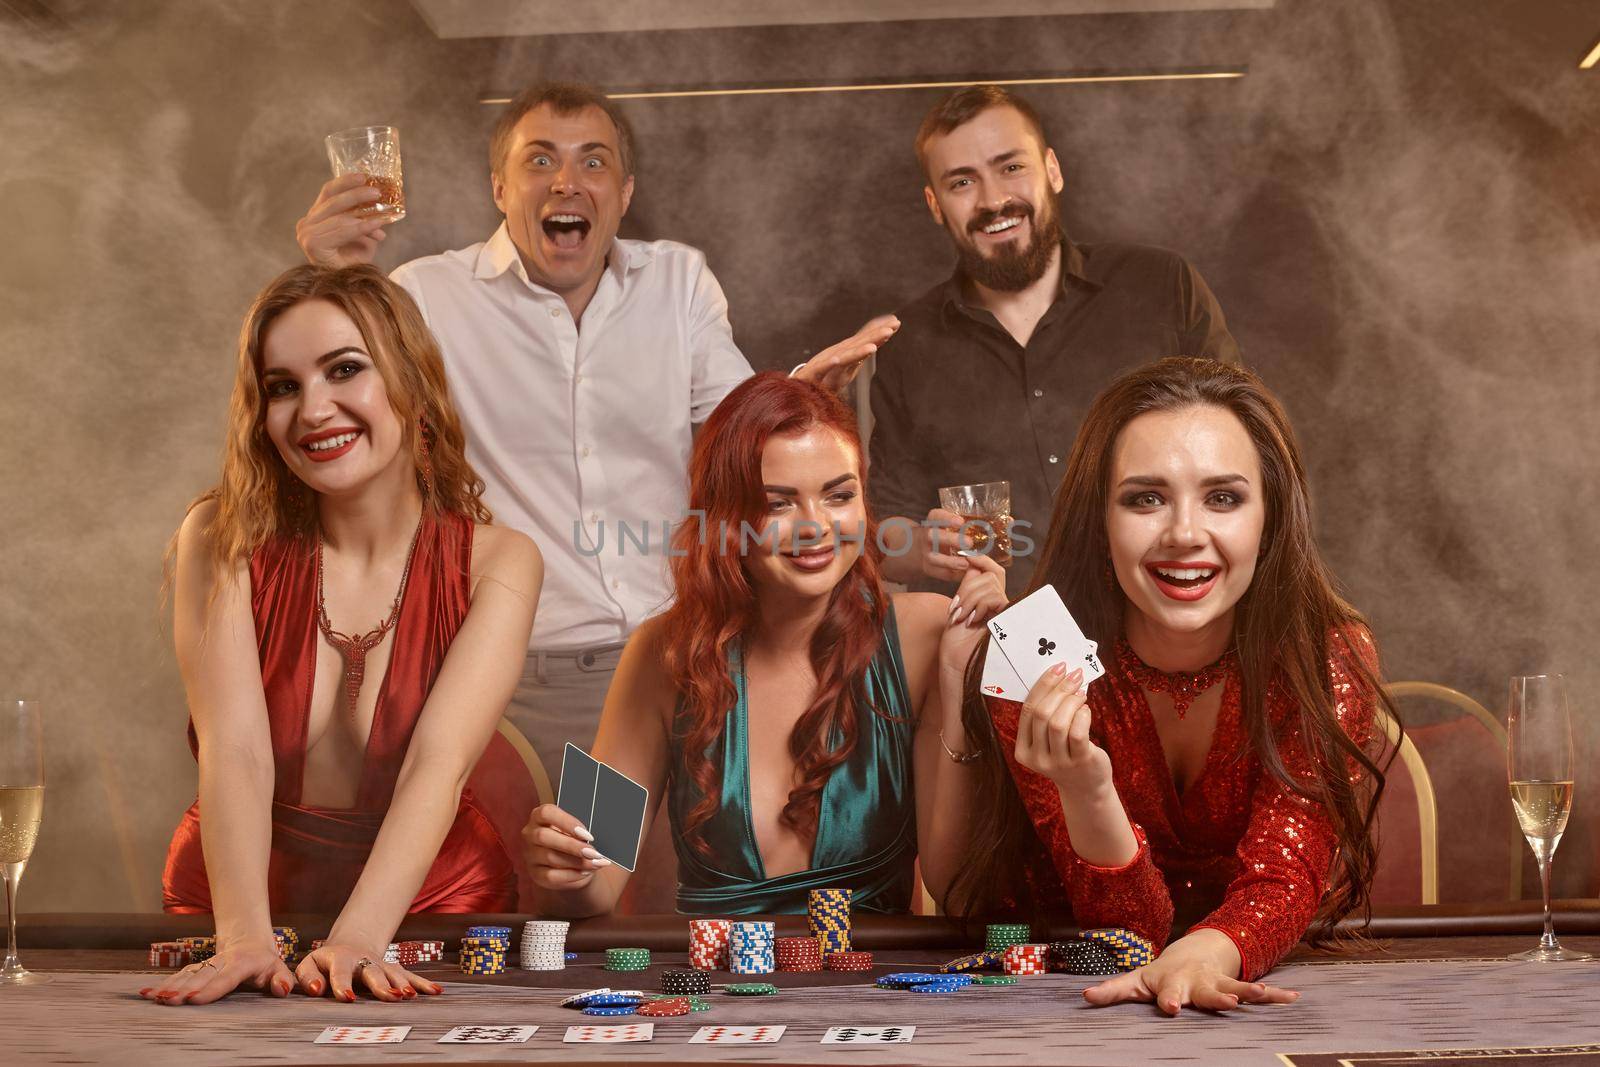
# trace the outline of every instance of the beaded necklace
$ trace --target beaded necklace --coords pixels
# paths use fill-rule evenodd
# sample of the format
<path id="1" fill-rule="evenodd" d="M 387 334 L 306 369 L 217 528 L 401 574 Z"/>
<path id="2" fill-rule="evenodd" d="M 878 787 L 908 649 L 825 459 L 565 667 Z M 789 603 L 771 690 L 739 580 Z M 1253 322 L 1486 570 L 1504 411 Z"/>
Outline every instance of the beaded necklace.
<path id="1" fill-rule="evenodd" d="M 364 634 L 349 635 L 333 630 L 326 612 L 323 587 L 323 541 L 319 532 L 316 559 L 318 626 L 324 638 L 342 655 L 344 662 L 343 691 L 348 714 L 354 723 L 359 692 L 364 679 L 366 656 L 396 624 L 401 607 L 422 525 L 421 515 L 411 542 L 397 593 L 389 616 L 376 628 Z"/>
<path id="2" fill-rule="evenodd" d="M 1193 672 L 1164 672 L 1145 664 L 1133 650 L 1125 638 L 1119 638 L 1117 644 L 1118 659 L 1123 668 L 1141 688 L 1153 693 L 1166 693 L 1171 695 L 1174 710 L 1180 721 L 1197 698 L 1223 680 L 1237 655 L 1231 648 L 1213 663 Z"/>

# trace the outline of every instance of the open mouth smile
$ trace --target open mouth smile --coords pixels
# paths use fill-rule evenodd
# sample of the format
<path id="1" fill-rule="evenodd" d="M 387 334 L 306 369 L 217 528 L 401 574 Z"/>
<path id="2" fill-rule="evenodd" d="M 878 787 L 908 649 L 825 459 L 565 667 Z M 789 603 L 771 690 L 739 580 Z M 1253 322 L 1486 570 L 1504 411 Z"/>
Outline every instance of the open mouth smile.
<path id="1" fill-rule="evenodd" d="M 555 248 L 562 251 L 574 251 L 582 248 L 592 228 L 592 222 L 582 215 L 574 212 L 552 212 L 542 220 L 541 227 L 546 237 Z"/>
<path id="2" fill-rule="evenodd" d="M 1144 565 L 1158 590 L 1170 599 L 1189 602 L 1202 600 L 1213 588 L 1222 570 L 1220 565 L 1209 561 L 1179 562 L 1159 561 Z"/>
<path id="3" fill-rule="evenodd" d="M 362 435 L 361 431 L 351 428 L 342 428 L 306 435 L 297 442 L 304 455 L 313 462 L 327 462 L 346 454 Z"/>

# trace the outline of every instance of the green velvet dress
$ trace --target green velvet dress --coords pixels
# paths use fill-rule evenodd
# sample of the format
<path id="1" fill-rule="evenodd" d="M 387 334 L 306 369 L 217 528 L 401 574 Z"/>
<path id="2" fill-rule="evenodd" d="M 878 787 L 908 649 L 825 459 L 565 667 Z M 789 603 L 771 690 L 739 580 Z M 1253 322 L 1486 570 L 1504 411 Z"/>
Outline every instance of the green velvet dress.
<path id="1" fill-rule="evenodd" d="M 679 862 L 678 911 L 691 914 L 805 913 L 808 889 L 826 887 L 850 887 L 853 908 L 878 912 L 907 912 L 914 883 L 913 864 L 917 853 L 913 765 L 913 721 L 892 602 L 886 614 L 882 642 L 866 673 L 866 693 L 877 710 L 863 709 L 856 744 L 845 762 L 834 770 L 821 793 L 819 817 L 810 869 L 774 878 L 766 876 L 752 827 L 749 779 L 746 681 L 740 649 L 730 649 L 729 668 L 738 698 L 726 718 L 724 732 L 708 754 L 721 768 L 720 808 L 701 829 L 716 858 L 709 863 L 690 849 L 676 832 L 701 797 L 697 786 L 687 775 L 674 774 L 669 785 L 669 808 Z M 673 767 L 685 765 L 675 746 Z"/>

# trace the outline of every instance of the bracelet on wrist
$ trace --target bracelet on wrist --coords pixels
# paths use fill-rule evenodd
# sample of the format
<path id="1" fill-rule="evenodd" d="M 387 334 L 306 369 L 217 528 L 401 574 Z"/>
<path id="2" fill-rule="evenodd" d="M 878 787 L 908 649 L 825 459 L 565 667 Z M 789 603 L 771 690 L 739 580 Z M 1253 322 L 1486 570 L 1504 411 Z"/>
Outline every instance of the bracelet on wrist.
<path id="1" fill-rule="evenodd" d="M 959 765 L 969 764 L 977 760 L 981 754 L 981 750 L 975 750 L 965 753 L 959 753 L 951 749 L 945 740 L 942 727 L 939 733 L 939 741 L 947 757 L 953 762 Z"/>

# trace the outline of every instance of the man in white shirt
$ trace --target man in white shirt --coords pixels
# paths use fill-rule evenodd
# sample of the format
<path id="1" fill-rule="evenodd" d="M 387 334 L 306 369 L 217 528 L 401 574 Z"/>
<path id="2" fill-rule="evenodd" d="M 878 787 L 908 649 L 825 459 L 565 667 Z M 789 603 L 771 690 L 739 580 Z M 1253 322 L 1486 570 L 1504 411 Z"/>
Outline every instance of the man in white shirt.
<path id="1" fill-rule="evenodd" d="M 392 276 L 413 295 L 442 347 L 452 396 L 467 433 L 469 458 L 488 486 L 485 497 L 497 520 L 532 535 L 546 557 L 546 577 L 522 684 L 507 713 L 536 748 L 554 780 L 565 741 L 590 747 L 607 687 L 628 634 L 671 599 L 665 542 L 667 528 L 684 516 L 692 429 L 752 370 L 732 340 L 724 294 L 699 251 L 677 242 L 622 240 L 615 236 L 634 189 L 632 134 L 625 119 L 602 94 L 582 86 L 554 83 L 535 86 L 514 100 L 494 131 L 490 150 L 493 197 L 506 219 L 486 243 L 405 263 Z M 332 265 L 372 261 L 385 221 L 353 213 L 378 196 L 355 175 L 329 181 L 296 231 L 308 260 Z M 849 383 L 860 363 L 893 333 L 898 321 L 886 316 L 812 358 L 794 373 L 838 390 Z"/>

